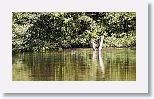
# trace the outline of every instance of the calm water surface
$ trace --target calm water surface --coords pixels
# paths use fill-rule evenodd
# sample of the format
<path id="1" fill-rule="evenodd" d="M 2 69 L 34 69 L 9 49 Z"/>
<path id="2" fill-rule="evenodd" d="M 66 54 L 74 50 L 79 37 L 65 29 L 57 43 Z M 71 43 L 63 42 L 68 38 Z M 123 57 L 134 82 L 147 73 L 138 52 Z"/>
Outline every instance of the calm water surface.
<path id="1" fill-rule="evenodd" d="M 81 48 L 83 49 L 68 49 L 61 51 L 55 51 L 48 53 L 22 53 L 13 55 L 12 62 L 12 80 L 15 81 L 132 81 L 136 80 L 136 51 L 135 49 L 117 48 L 106 48 L 101 51 L 101 52 L 97 51 L 93 51 L 91 48 L 85 49 Z"/>

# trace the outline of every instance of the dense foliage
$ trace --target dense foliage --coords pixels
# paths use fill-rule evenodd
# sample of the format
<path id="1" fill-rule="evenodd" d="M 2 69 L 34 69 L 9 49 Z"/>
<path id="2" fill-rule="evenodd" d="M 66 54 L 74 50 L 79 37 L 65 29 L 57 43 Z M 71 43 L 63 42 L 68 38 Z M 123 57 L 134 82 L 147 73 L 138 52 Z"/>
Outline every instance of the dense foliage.
<path id="1" fill-rule="evenodd" d="M 13 52 L 28 51 L 39 51 L 56 49 L 67 48 L 89 47 L 91 46 L 91 39 L 95 40 L 95 42 L 99 42 L 101 34 L 102 35 L 104 35 L 104 42 L 103 47 L 131 47 L 136 45 L 136 13 L 134 12 L 13 12 L 12 21 L 12 46 Z"/>

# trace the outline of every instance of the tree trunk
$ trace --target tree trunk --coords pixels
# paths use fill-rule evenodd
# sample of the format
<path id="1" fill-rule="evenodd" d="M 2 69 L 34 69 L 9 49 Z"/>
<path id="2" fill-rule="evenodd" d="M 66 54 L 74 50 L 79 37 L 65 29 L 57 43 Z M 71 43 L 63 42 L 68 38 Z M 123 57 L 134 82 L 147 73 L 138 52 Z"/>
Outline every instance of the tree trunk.
<path id="1" fill-rule="evenodd" d="M 101 50 L 103 46 L 103 42 L 104 36 L 101 36 L 101 40 L 99 46 L 99 52 Z"/>
<path id="2" fill-rule="evenodd" d="M 100 51 L 101 50 L 103 46 L 103 42 L 104 36 L 102 35 L 99 43 L 99 47 L 98 49 L 98 44 L 94 42 L 96 41 L 93 39 L 91 41 L 92 46 L 94 51 L 99 50 Z"/>
<path id="3" fill-rule="evenodd" d="M 94 51 L 98 50 L 97 49 L 97 47 L 96 49 L 97 45 L 93 39 L 91 41 L 92 46 Z"/>

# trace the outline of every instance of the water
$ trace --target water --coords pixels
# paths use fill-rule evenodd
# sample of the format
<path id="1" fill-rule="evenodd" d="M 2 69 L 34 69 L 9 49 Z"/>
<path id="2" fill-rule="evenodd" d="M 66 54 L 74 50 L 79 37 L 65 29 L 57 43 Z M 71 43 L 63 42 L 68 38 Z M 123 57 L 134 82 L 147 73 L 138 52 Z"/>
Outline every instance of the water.
<path id="1" fill-rule="evenodd" d="M 12 80 L 15 81 L 132 81 L 136 80 L 136 50 L 134 49 L 120 48 L 104 48 L 101 52 L 97 51 L 93 51 L 91 48 L 86 49 L 80 48 L 82 49 L 68 49 L 61 51 L 56 51 L 45 53 L 46 52 L 38 53 L 22 53 L 13 55 L 12 62 Z"/>

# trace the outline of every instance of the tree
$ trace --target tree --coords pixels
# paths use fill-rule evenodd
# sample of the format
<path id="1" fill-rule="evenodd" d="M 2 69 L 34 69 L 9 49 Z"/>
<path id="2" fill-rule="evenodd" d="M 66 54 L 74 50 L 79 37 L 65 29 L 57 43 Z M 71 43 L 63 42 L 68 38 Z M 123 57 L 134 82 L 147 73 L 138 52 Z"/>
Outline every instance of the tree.
<path id="1" fill-rule="evenodd" d="M 13 52 L 30 51 L 38 51 L 47 50 L 49 51 L 53 49 L 68 48 L 88 47 L 92 46 L 94 50 L 101 50 L 103 46 L 104 47 L 124 47 L 135 46 L 136 44 L 136 13 L 134 12 L 13 12 L 12 23 L 12 46 Z"/>

